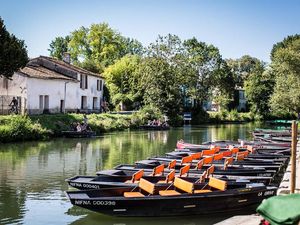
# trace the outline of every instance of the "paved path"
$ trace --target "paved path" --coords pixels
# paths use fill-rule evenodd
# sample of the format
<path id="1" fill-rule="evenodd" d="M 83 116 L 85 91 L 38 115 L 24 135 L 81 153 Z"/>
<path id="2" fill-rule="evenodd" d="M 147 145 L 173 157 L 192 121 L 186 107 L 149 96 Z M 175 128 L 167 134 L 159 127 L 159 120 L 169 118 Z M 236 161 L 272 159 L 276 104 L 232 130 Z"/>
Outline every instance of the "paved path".
<path id="1" fill-rule="evenodd" d="M 290 192 L 290 185 L 291 169 L 291 165 L 289 162 L 289 164 L 284 175 L 281 183 L 277 192 L 277 195 L 282 195 L 291 193 Z M 295 193 L 300 193 L 300 144 L 298 141 L 297 147 L 296 166 L 296 182 Z"/>

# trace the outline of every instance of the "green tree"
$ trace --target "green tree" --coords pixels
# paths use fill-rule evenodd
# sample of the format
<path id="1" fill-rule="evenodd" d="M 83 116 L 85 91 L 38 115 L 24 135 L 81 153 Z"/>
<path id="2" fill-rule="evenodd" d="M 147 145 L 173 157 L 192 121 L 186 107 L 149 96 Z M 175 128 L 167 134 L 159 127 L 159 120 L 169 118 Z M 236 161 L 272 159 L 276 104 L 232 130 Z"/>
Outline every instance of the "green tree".
<path id="1" fill-rule="evenodd" d="M 186 84 L 188 88 L 188 95 L 196 101 L 196 107 L 201 109 L 203 102 L 209 100 L 210 96 L 212 96 L 213 92 L 218 92 L 218 95 L 223 95 L 228 97 L 226 98 L 231 98 L 234 88 L 232 73 L 230 71 L 226 63 L 222 58 L 219 52 L 218 48 L 212 45 L 208 45 L 204 42 L 200 42 L 195 38 L 193 38 L 188 40 L 184 41 L 183 45 L 185 49 L 186 61 L 189 68 L 186 71 L 185 78 Z"/>
<path id="2" fill-rule="evenodd" d="M 168 63 L 165 59 L 157 57 L 146 57 L 142 62 L 140 66 L 138 71 L 140 79 L 139 87 L 142 93 L 144 93 L 143 99 L 145 105 L 152 105 L 158 108 L 163 112 L 167 114 L 170 118 L 174 118 L 179 113 L 182 106 L 182 98 L 180 90 L 181 84 L 176 76 L 176 72 L 173 66 Z"/>
<path id="3" fill-rule="evenodd" d="M 106 80 L 106 86 L 108 87 L 111 97 L 112 103 L 116 106 L 121 105 L 121 110 L 126 109 L 132 109 L 135 102 L 140 99 L 141 94 L 138 89 L 139 81 L 137 75 L 137 71 L 139 67 L 140 60 L 141 60 L 139 56 L 135 55 L 127 55 L 122 58 L 118 60 L 114 64 L 110 66 L 105 69 L 103 74 Z"/>
<path id="4" fill-rule="evenodd" d="M 282 43 L 277 43 L 274 47 L 272 51 L 273 55 L 271 64 L 272 70 L 275 75 L 275 85 L 273 94 L 270 101 L 273 112 L 279 114 L 288 113 L 300 113 L 300 35 L 295 35 L 295 36 L 284 39 Z"/>
<path id="5" fill-rule="evenodd" d="M 273 91 L 275 82 L 274 75 L 270 69 L 265 71 L 264 64 L 261 64 L 256 66 L 248 76 L 248 77 L 244 84 L 246 97 L 248 102 L 249 103 L 251 107 L 251 111 L 255 113 L 264 117 L 268 116 L 270 112 L 269 101 Z"/>
<path id="6" fill-rule="evenodd" d="M 63 54 L 66 52 L 68 52 L 68 44 L 70 40 L 70 37 L 68 36 L 64 37 L 57 37 L 50 43 L 48 51 L 50 52 L 50 56 L 58 59 L 61 60 L 63 59 Z"/>
<path id="7" fill-rule="evenodd" d="M 93 24 L 89 27 L 82 27 L 70 33 L 71 34 L 64 38 L 60 37 L 51 42 L 49 50 L 52 56 L 57 57 L 61 55 L 62 51 L 67 49 L 71 56 L 73 63 L 84 68 L 97 72 L 103 72 L 106 67 L 113 64 L 117 60 L 128 54 L 143 54 L 143 48 L 141 43 L 134 39 L 127 38 L 123 36 L 117 31 L 113 29 L 106 23 L 101 23 L 99 24 Z"/>
<path id="8" fill-rule="evenodd" d="M 248 77 L 252 72 L 254 70 L 263 63 L 258 59 L 254 57 L 247 55 L 245 55 L 238 59 L 227 59 L 226 61 L 228 66 L 233 74 L 234 81 L 236 86 L 239 87 L 243 88 L 245 80 L 247 80 Z"/>
<path id="9" fill-rule="evenodd" d="M 4 22 L 0 16 L 0 75 L 9 78 L 14 74 L 14 72 L 23 67 L 27 64 L 28 60 L 27 52 L 26 47 L 23 40 L 20 40 L 14 36 L 15 35 L 9 33 L 6 29 Z"/>

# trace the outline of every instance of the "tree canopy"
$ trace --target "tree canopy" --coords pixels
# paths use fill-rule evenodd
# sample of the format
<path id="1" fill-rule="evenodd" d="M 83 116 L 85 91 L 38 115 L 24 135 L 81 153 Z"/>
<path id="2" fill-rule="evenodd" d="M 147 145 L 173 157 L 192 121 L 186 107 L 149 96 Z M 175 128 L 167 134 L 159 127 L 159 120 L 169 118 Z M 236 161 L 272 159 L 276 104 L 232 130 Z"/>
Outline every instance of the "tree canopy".
<path id="1" fill-rule="evenodd" d="M 4 22 L 0 16 L 0 76 L 3 76 L 9 78 L 14 74 L 14 72 L 25 66 L 27 64 L 28 60 L 27 52 L 26 47 L 23 40 L 20 40 L 14 36 L 15 35 L 9 33 L 6 29 Z"/>
<path id="2" fill-rule="evenodd" d="M 273 111 L 279 113 L 288 113 L 286 112 L 300 113 L 300 35 L 295 35 L 295 36 L 284 39 L 282 43 L 277 43 L 272 50 L 273 54 L 271 67 L 275 76 L 275 82 L 274 92 L 272 96 L 270 101 L 271 105 Z"/>
<path id="3" fill-rule="evenodd" d="M 106 80 L 107 86 L 109 90 L 111 96 L 112 102 L 115 106 L 119 106 L 120 103 L 122 109 L 132 109 L 135 101 L 139 99 L 141 94 L 139 88 L 139 80 L 137 72 L 141 60 L 140 56 L 136 55 L 127 55 L 122 58 L 116 61 L 115 64 L 111 65 L 105 69 L 103 74 Z"/>
<path id="4" fill-rule="evenodd" d="M 128 54 L 136 54 L 141 55 L 143 52 L 143 47 L 141 43 L 134 39 L 132 39 L 122 36 L 118 31 L 114 30 L 106 23 L 100 23 L 98 24 L 93 24 L 89 27 L 82 27 L 70 33 L 68 36 L 55 38 L 51 43 L 49 47 L 50 55 L 59 59 L 61 59 L 64 52 L 69 52 L 73 63 L 86 69 L 96 72 L 103 72 L 106 67 L 113 64 L 117 60 Z"/>
<path id="5" fill-rule="evenodd" d="M 236 59 L 227 59 L 226 61 L 232 73 L 233 73 L 234 81 L 237 87 L 244 87 L 244 83 L 252 72 L 254 70 L 262 64 L 264 64 L 263 62 L 256 58 L 248 55 L 245 55 L 240 58 Z"/>

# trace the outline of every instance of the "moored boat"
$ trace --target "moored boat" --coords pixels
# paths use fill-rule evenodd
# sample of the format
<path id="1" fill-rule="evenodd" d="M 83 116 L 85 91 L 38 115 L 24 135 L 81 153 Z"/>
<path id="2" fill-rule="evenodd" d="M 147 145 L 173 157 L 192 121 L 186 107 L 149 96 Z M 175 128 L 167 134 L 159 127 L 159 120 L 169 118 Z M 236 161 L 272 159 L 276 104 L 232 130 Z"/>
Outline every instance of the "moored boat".
<path id="1" fill-rule="evenodd" d="M 70 138 L 85 138 L 92 137 L 96 135 L 96 132 L 94 131 L 80 131 L 82 132 L 74 131 L 62 131 L 62 135 L 65 137 Z"/>
<path id="2" fill-rule="evenodd" d="M 191 183 L 176 177 L 174 182 L 168 189 L 162 188 L 143 179 L 139 183 L 139 188 L 110 188 L 99 190 L 67 191 L 66 193 L 72 204 L 78 206 L 100 213 L 117 216 L 164 216 L 197 215 L 213 213 L 226 212 L 234 210 L 240 210 L 246 207 L 259 204 L 264 199 L 275 195 L 277 188 L 263 185 L 264 184 L 245 184 L 237 188 L 228 187 L 226 182 L 215 178 L 210 178 L 208 182 L 200 184 L 203 186 L 196 187 Z"/>

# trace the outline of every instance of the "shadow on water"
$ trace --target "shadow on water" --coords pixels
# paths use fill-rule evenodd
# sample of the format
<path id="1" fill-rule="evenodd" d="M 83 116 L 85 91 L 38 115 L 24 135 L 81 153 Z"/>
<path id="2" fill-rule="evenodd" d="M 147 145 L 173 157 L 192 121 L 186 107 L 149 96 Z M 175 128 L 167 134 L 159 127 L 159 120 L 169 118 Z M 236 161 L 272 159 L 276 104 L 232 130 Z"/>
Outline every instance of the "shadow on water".
<path id="1" fill-rule="evenodd" d="M 88 211 L 84 209 L 80 209 L 79 207 L 74 206 L 68 210 L 67 214 L 72 214 L 77 216 L 81 215 L 83 216 L 69 224 L 72 225 L 86 225 L 90 224 L 103 225 L 157 225 L 161 224 L 166 225 L 211 225 L 217 223 L 226 219 L 232 216 L 239 215 L 246 215 L 255 213 L 256 206 L 252 206 L 246 210 L 239 211 L 235 211 L 228 213 L 218 213 L 202 216 L 191 216 L 169 217 L 114 217 L 100 214 Z"/>

